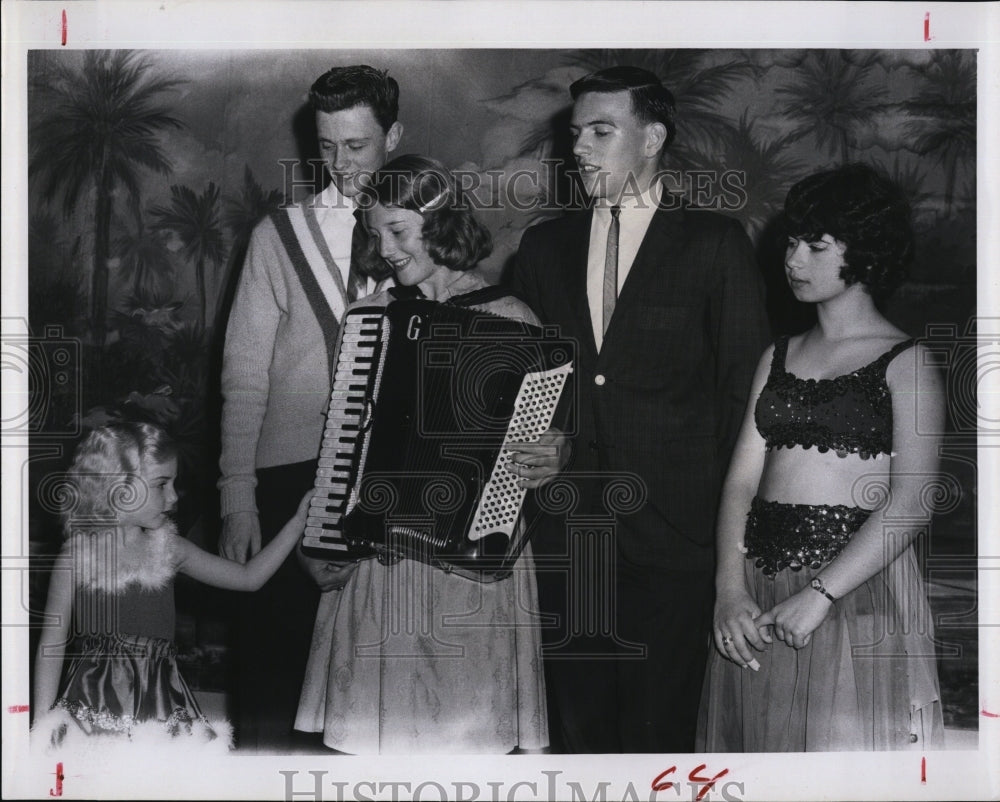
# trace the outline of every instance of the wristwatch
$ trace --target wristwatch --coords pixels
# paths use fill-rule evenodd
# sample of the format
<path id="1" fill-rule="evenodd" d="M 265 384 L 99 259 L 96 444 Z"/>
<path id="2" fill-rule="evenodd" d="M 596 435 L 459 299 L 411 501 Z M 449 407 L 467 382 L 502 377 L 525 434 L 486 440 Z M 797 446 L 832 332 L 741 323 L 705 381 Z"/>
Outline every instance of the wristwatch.
<path id="1" fill-rule="evenodd" d="M 831 602 L 835 602 L 837 599 L 827 591 L 819 577 L 816 577 L 811 580 L 810 585 L 811 588 L 824 596 Z"/>

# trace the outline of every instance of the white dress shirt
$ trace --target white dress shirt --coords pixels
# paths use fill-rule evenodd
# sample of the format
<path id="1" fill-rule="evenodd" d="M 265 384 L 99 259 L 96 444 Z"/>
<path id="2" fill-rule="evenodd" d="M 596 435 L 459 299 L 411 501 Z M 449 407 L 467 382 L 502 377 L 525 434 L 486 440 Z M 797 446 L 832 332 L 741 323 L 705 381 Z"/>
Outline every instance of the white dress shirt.
<path id="1" fill-rule="evenodd" d="M 619 295 L 640 247 L 652 218 L 657 209 L 662 190 L 660 183 L 656 182 L 643 195 L 625 194 L 620 202 L 617 286 Z M 597 348 L 601 349 L 603 342 L 603 288 L 608 231 L 611 223 L 610 202 L 603 199 L 596 204 L 593 212 L 588 253 L 587 276 L 587 294 L 592 324 Z"/>
<path id="2" fill-rule="evenodd" d="M 356 206 L 353 199 L 344 197 L 332 181 L 316 198 L 314 205 L 318 223 L 330 252 L 340 271 L 344 286 L 348 288 L 348 280 L 351 256 L 353 231 L 357 222 L 354 214 Z M 376 285 L 370 277 L 367 282 L 366 294 L 371 293 Z"/>

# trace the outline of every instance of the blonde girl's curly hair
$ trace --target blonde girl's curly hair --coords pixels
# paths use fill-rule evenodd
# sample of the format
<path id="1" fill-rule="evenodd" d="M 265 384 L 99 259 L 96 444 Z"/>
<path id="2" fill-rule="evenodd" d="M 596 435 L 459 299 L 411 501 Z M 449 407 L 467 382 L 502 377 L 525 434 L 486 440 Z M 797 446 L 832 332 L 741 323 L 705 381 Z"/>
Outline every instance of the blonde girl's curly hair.
<path id="1" fill-rule="evenodd" d="M 68 537 L 73 533 L 74 525 L 84 522 L 107 521 L 117 520 L 121 512 L 137 508 L 145 497 L 147 489 L 142 486 L 141 471 L 144 459 L 159 464 L 176 456 L 176 447 L 163 429 L 152 424 L 137 422 L 123 422 L 100 427 L 90 432 L 78 446 L 67 474 L 68 485 L 63 493 L 61 514 L 64 536 Z"/>

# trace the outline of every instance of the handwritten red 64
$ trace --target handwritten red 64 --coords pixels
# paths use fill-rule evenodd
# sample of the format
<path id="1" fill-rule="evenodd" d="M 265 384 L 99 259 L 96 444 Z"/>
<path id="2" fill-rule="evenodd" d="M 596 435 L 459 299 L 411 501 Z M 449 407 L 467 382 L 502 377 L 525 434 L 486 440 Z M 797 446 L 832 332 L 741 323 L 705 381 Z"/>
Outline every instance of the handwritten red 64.
<path id="1" fill-rule="evenodd" d="M 711 790 L 719 779 L 729 773 L 728 767 L 712 777 L 699 776 L 706 768 L 708 764 L 701 764 L 689 772 L 688 779 L 692 784 L 701 784 L 702 788 L 695 798 L 695 802 L 700 802 Z M 673 787 L 673 781 L 662 782 L 665 777 L 675 772 L 677 767 L 673 766 L 657 775 L 652 782 L 651 786 L 653 791 L 666 791 Z"/>

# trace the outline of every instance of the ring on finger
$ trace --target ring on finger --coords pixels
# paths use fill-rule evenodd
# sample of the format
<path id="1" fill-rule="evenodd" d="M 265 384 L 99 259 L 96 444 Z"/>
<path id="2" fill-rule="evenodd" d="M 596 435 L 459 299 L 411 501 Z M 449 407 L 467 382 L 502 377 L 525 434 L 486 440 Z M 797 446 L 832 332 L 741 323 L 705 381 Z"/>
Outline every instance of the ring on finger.
<path id="1" fill-rule="evenodd" d="M 731 645 L 733 641 L 733 640 L 732 636 L 726 635 L 722 637 L 722 644 L 725 646 Z"/>

